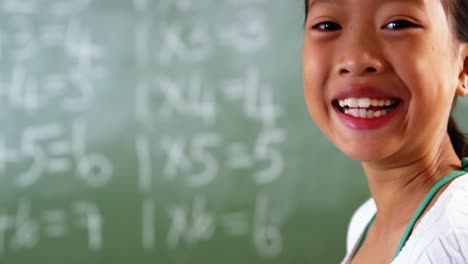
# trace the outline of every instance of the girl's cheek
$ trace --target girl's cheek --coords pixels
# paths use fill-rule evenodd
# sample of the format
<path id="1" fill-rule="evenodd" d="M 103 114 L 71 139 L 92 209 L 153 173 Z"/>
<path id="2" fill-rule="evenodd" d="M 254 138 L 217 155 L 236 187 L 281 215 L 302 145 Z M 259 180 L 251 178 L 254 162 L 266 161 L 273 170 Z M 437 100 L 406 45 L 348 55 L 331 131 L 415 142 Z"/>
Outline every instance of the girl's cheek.
<path id="1" fill-rule="evenodd" d="M 322 75 L 320 71 L 320 67 L 315 63 L 308 63 L 304 69 L 304 95 L 308 110 L 310 115 L 315 122 L 322 130 L 325 129 L 325 120 L 327 116 L 327 112 L 324 91 Z"/>
<path id="2" fill-rule="evenodd" d="M 330 59 L 323 56 L 323 54 L 317 53 L 309 53 L 307 57 L 304 60 L 304 66 L 303 64 L 305 86 L 304 88 L 308 90 L 309 93 L 323 98 L 323 95 L 326 91 L 322 88 L 327 79 L 330 73 L 328 69 L 329 69 Z M 319 99 L 318 97 L 314 99 Z"/>

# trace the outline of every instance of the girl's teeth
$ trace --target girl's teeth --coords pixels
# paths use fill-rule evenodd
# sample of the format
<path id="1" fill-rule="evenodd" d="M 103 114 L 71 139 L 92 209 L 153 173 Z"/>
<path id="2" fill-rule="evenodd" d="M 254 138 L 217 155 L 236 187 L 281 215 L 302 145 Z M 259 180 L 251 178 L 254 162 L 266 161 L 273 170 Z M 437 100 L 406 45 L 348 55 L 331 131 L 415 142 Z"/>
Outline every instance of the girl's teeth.
<path id="1" fill-rule="evenodd" d="M 381 110 L 375 111 L 362 109 L 358 109 L 354 108 L 356 109 L 345 109 L 344 112 L 345 114 L 350 115 L 357 118 L 367 118 L 369 119 L 376 118 L 387 115 L 387 114 L 391 112 L 392 111 L 386 110 Z"/>
<path id="2" fill-rule="evenodd" d="M 367 118 L 367 113 L 366 109 L 359 109 L 359 117 L 363 118 Z"/>
<path id="3" fill-rule="evenodd" d="M 338 101 L 339 106 L 341 107 L 343 112 L 348 115 L 358 118 L 364 118 L 369 119 L 376 118 L 387 115 L 389 113 L 394 110 L 394 108 L 390 109 L 382 109 L 378 110 L 369 107 L 381 107 L 379 108 L 389 107 L 398 102 L 394 99 L 386 99 L 384 100 L 368 98 L 346 98 Z"/>
<path id="4" fill-rule="evenodd" d="M 371 99 L 367 98 L 362 98 L 358 99 L 358 106 L 364 108 L 368 108 L 371 104 Z"/>
<path id="5" fill-rule="evenodd" d="M 349 107 L 351 108 L 355 107 L 354 108 L 359 106 L 358 99 L 354 98 L 349 98 L 344 100 L 344 105 Z"/>
<path id="6" fill-rule="evenodd" d="M 389 99 L 383 100 L 368 98 L 346 98 L 348 99 L 340 100 L 338 102 L 340 106 L 340 107 L 344 107 L 355 108 L 359 107 L 362 108 L 367 108 L 371 106 L 377 107 L 390 106 L 397 102 L 395 101 L 397 100 L 391 100 Z"/>

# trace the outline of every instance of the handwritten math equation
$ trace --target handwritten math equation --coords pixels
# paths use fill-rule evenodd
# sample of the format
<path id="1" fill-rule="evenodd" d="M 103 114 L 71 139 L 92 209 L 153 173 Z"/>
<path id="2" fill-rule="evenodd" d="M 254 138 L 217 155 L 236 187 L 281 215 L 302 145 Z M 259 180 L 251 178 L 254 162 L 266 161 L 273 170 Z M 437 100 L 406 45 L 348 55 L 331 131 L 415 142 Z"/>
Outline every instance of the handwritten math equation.
<path id="1" fill-rule="evenodd" d="M 248 169 L 256 171 L 251 176 L 252 182 L 260 185 L 272 183 L 283 175 L 285 160 L 280 148 L 286 139 L 286 132 L 280 128 L 275 130 L 268 130 L 260 132 L 253 147 L 241 142 L 225 143 L 221 136 L 215 133 L 202 133 L 186 137 L 177 137 L 165 136 L 159 142 L 159 148 L 150 142 L 148 138 L 142 135 L 138 136 L 135 143 L 139 167 L 139 185 L 141 191 L 151 191 L 153 184 L 153 174 L 157 173 L 169 182 L 182 178 L 182 183 L 188 187 L 193 188 L 203 187 L 212 184 L 223 170 L 235 171 Z M 152 165 L 157 151 L 164 162 L 162 167 L 156 172 Z M 213 151 L 222 149 L 223 156 L 216 156 Z"/>
<path id="2" fill-rule="evenodd" d="M 258 59 L 268 53 L 273 43 L 273 32 L 264 9 L 270 2 L 265 0 L 226 0 L 218 12 L 206 12 L 207 8 L 215 8 L 220 2 L 213 0 L 141 0 L 115 1 L 123 7 L 101 17 L 95 10 L 105 11 L 97 0 L 60 1 L 56 0 L 0 0 L 0 14 L 4 23 L 0 23 L 0 117 L 13 123 L 20 121 L 10 129 L 0 129 L 0 184 L 9 186 L 15 202 L 0 207 L 0 258 L 10 253 L 21 254 L 48 242 L 76 238 L 90 252 L 100 252 L 110 245 L 113 238 L 105 236 L 114 225 L 104 202 L 83 197 L 62 197 L 68 204 L 48 208 L 24 193 L 56 181 L 88 192 L 101 192 L 124 200 L 126 195 L 108 192 L 114 183 L 124 178 L 130 193 L 136 193 L 137 215 L 126 215 L 129 225 L 137 225 L 142 250 L 149 253 L 208 243 L 217 237 L 246 239 L 261 257 L 275 257 L 282 253 L 285 243 L 281 228 L 286 217 L 275 218 L 275 205 L 268 187 L 282 180 L 288 165 L 284 149 L 289 133 L 281 124 L 287 117 L 283 99 L 278 94 L 278 88 L 269 79 L 269 72 Z M 254 197 L 240 209 L 231 211 L 212 208 L 206 191 L 229 177 L 237 177 L 255 187 Z M 95 143 L 104 140 L 111 144 L 131 143 L 124 154 L 132 175 L 125 175 L 120 171 L 122 158 Z M 161 183 L 182 192 L 194 193 L 191 198 L 183 201 L 167 199 L 160 201 L 153 194 Z M 119 124 L 122 131 L 111 131 L 110 120 Z M 96 130 L 110 131 L 105 139 L 96 136 Z M 162 220 L 170 223 L 163 230 L 158 223 Z M 103 118 L 101 123 L 89 122 L 95 118 Z M 120 17 L 127 22 L 121 28 Z M 242 133 L 247 126 L 251 131 Z M 176 131 L 172 126 L 183 128 Z"/>
<path id="3" fill-rule="evenodd" d="M 77 120 L 67 129 L 63 123 L 53 123 L 30 127 L 25 128 L 21 134 L 20 141 L 16 146 L 10 146 L 6 143 L 11 141 L 6 139 L 0 134 L 0 176 L 13 178 L 13 184 L 19 188 L 27 188 L 32 186 L 46 176 L 74 175 L 87 185 L 96 188 L 101 187 L 110 181 L 114 173 L 111 160 L 105 155 L 101 153 L 87 151 L 87 142 L 86 127 L 83 121 Z M 9 171 L 9 168 L 14 166 L 23 168 L 21 171 L 15 174 Z"/>
<path id="4" fill-rule="evenodd" d="M 105 49 L 102 43 L 97 43 L 80 15 L 88 9 L 92 1 L 88 0 L 78 0 L 65 3 L 60 1 L 46 1 L 51 5 L 42 4 L 38 1 L 28 0 L 24 1 L 4 0 L 0 2 L 0 14 L 7 19 L 0 25 L 0 58 L 3 64 L 9 66 L 0 72 L 0 104 L 5 105 L 14 110 L 26 111 L 31 114 L 44 109 L 53 107 L 68 112 L 78 112 L 86 110 L 94 101 L 98 87 L 107 81 L 107 70 L 103 60 L 106 56 Z M 45 16 L 49 18 L 43 23 L 36 23 L 38 16 Z M 61 60 L 54 58 L 67 58 Z M 43 67 L 46 62 L 48 67 Z"/>
<path id="5" fill-rule="evenodd" d="M 7 212 L 3 208 L 0 212 L 0 257 L 8 252 L 19 253 L 37 247 L 41 241 L 47 239 L 56 240 L 64 238 L 74 232 L 83 233 L 83 244 L 87 245 L 88 249 L 92 251 L 98 251 L 102 248 L 103 242 L 102 232 L 103 226 L 102 214 L 95 204 L 86 200 L 73 202 L 69 209 L 55 208 L 45 209 L 38 212 L 32 200 L 23 198 L 18 201 L 13 211 Z"/>
<path id="6" fill-rule="evenodd" d="M 159 242 L 157 236 L 158 232 L 155 228 L 156 218 L 154 217 L 155 207 L 155 202 L 151 199 L 144 199 L 142 205 L 142 247 L 147 251 L 157 250 L 158 244 L 162 244 L 169 249 L 176 249 L 182 245 L 194 246 L 209 241 L 216 235 L 220 233 L 229 238 L 248 238 L 251 243 L 262 257 L 273 257 L 279 255 L 283 248 L 283 239 L 280 227 L 280 223 L 275 223 L 270 220 L 269 214 L 272 210 L 269 196 L 265 193 L 258 193 L 256 199 L 254 208 L 252 212 L 246 211 L 239 211 L 219 213 L 210 210 L 206 197 L 202 196 L 196 196 L 190 204 L 177 204 L 171 205 L 167 208 L 166 213 L 170 220 L 170 225 Z"/>
<path id="7" fill-rule="evenodd" d="M 146 253 L 162 249 L 173 250 L 185 245 L 194 246 L 211 240 L 218 232 L 229 238 L 247 238 L 260 255 L 264 257 L 276 256 L 282 251 L 283 241 L 279 225 L 269 221 L 270 201 L 268 195 L 264 193 L 258 193 L 253 211 L 241 211 L 218 213 L 209 209 L 207 198 L 201 195 L 196 196 L 190 204 L 170 204 L 163 210 L 157 207 L 155 201 L 151 199 L 144 199 L 141 204 L 140 215 L 135 216 L 138 221 L 129 221 L 127 228 L 136 223 L 141 223 L 140 228 L 141 246 Z M 94 202 L 86 200 L 74 201 L 69 207 L 63 208 L 55 207 L 37 209 L 33 200 L 25 198 L 20 198 L 11 210 L 0 209 L 0 257 L 8 253 L 14 253 L 18 254 L 34 248 L 46 241 L 58 241 L 72 236 L 80 239 L 79 245 L 92 252 L 98 252 L 107 246 L 114 239 L 103 235 L 115 229 L 112 225 L 112 219 L 105 216 L 105 208 L 101 208 Z M 169 226 L 163 230 L 157 230 L 156 223 L 160 221 L 161 217 L 155 217 L 162 213 L 169 222 Z"/>

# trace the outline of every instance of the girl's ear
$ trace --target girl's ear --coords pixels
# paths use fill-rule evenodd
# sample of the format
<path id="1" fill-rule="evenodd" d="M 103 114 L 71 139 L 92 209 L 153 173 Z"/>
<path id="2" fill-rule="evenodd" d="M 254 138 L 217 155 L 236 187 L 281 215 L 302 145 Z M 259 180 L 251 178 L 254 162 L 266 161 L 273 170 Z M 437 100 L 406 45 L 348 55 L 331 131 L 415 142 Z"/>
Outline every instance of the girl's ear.
<path id="1" fill-rule="evenodd" d="M 462 49 L 461 54 L 463 61 L 463 65 L 460 65 L 459 79 L 459 83 L 456 89 L 456 94 L 459 96 L 468 96 L 468 46 L 467 44 L 463 44 L 463 48 Z"/>

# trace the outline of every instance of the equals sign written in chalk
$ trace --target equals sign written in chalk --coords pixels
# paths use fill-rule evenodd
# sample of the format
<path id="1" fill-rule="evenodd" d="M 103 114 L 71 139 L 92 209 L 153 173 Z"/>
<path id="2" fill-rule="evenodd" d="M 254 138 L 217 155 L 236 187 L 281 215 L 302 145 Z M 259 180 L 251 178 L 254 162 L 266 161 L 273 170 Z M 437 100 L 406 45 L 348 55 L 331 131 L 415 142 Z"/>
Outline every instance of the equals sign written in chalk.
<path id="1" fill-rule="evenodd" d="M 222 224 L 222 226 L 225 232 L 228 236 L 241 236 L 248 235 L 249 231 L 249 221 L 247 213 L 242 212 L 239 212 L 235 213 L 230 213 L 225 215 L 221 218 Z"/>

